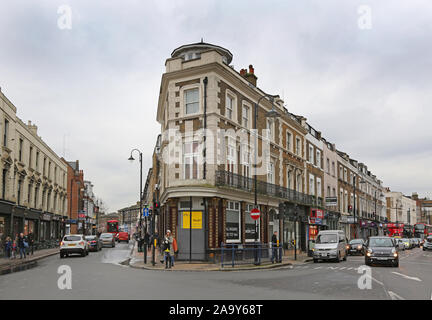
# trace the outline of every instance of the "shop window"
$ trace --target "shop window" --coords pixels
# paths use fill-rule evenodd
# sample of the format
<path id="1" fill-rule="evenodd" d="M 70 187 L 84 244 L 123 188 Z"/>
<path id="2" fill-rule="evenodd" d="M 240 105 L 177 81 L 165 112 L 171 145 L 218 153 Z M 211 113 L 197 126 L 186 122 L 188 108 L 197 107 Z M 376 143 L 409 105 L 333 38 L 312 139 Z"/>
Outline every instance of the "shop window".
<path id="1" fill-rule="evenodd" d="M 226 224 L 225 228 L 226 232 L 226 243 L 233 242 L 240 242 L 241 229 L 240 210 L 240 203 L 238 202 L 228 201 L 226 211 Z"/>

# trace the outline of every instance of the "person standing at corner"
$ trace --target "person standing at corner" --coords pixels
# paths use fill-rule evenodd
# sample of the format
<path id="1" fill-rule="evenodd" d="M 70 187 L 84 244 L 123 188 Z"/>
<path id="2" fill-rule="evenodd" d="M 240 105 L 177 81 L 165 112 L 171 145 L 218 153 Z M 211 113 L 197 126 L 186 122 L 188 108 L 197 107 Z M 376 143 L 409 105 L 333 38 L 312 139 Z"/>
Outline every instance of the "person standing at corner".
<path id="1" fill-rule="evenodd" d="M 279 263 L 278 252 L 279 243 L 277 235 L 277 231 L 275 231 L 272 236 L 271 242 L 272 246 L 272 259 L 271 257 L 272 265 L 275 261 Z"/>
<path id="2" fill-rule="evenodd" d="M 165 245 L 164 249 L 165 253 L 165 258 L 166 268 L 168 268 L 168 264 L 170 269 L 173 265 L 174 267 L 174 257 L 173 238 L 171 235 L 171 231 L 169 230 L 167 230 L 166 235 L 164 239 L 164 243 Z"/>

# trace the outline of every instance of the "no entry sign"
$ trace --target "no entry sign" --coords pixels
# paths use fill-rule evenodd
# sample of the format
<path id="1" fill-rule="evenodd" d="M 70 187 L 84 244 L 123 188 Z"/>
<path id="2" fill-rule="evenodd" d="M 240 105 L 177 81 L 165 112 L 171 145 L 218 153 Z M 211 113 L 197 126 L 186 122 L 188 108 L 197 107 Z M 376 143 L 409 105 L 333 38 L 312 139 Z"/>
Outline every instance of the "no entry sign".
<path id="1" fill-rule="evenodd" d="M 254 220 L 258 220 L 260 216 L 260 212 L 258 208 L 255 208 L 251 210 L 250 214 L 252 219 Z"/>

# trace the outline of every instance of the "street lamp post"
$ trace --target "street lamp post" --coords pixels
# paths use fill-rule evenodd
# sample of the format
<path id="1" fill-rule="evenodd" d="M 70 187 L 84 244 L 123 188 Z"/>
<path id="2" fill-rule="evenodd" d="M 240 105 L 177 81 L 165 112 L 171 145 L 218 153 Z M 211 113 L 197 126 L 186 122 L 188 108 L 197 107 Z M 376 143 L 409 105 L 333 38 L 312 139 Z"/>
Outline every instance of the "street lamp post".
<path id="1" fill-rule="evenodd" d="M 258 210 L 257 195 L 257 166 L 258 148 L 257 144 L 258 140 L 257 124 L 258 116 L 258 109 L 260 101 L 264 98 L 268 98 L 272 104 L 272 110 L 266 113 L 266 117 L 278 117 L 279 115 L 275 109 L 274 111 L 274 104 L 273 106 L 274 99 L 280 97 L 277 95 L 273 95 L 265 94 L 260 97 L 257 103 L 255 103 L 254 114 L 255 112 L 254 119 L 254 125 L 253 127 L 255 136 L 254 143 L 254 150 L 255 148 L 254 157 L 254 207 Z M 258 238 L 258 218 L 255 222 L 255 264 L 258 264 L 257 246 Z"/>
<path id="2" fill-rule="evenodd" d="M 358 238 L 357 237 L 358 232 L 357 231 L 358 225 L 356 221 L 356 175 L 354 175 L 353 178 L 354 189 L 353 193 L 354 197 L 354 202 L 353 206 L 354 214 L 354 238 Z M 359 183 L 365 183 L 365 181 L 361 180 L 360 179 Z"/>
<path id="3" fill-rule="evenodd" d="M 131 154 L 128 160 L 132 162 L 133 161 L 135 160 L 132 155 L 134 151 L 137 151 L 139 153 L 140 171 L 140 190 L 139 194 L 140 204 L 140 209 L 139 213 L 140 217 L 139 224 L 141 229 L 141 233 L 143 232 L 142 219 L 142 191 L 143 193 L 142 186 L 142 153 L 141 151 L 137 149 L 133 149 L 131 152 Z M 144 264 L 148 263 L 147 262 L 147 253 L 146 244 L 143 246 L 145 247 L 144 254 Z M 147 229 L 147 222 L 145 217 L 145 232 Z"/>

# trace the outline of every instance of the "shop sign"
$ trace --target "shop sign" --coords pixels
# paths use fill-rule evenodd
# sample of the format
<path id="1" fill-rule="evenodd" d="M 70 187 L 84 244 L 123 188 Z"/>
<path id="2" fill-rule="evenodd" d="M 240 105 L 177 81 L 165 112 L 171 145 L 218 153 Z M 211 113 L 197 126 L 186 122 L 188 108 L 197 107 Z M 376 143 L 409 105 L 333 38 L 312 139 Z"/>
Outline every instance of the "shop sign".
<path id="1" fill-rule="evenodd" d="M 191 226 L 193 230 L 194 229 L 202 229 L 203 222 L 202 219 L 202 211 L 192 211 L 192 224 L 190 221 L 190 212 L 188 211 L 183 211 L 183 229 L 190 229 Z"/>
<path id="2" fill-rule="evenodd" d="M 313 218 L 309 217 L 309 224 L 313 224 L 322 225 L 322 221 L 323 223 L 322 219 L 318 218 Z"/>
<path id="3" fill-rule="evenodd" d="M 42 216 L 42 220 L 51 221 L 51 215 L 47 214 L 43 214 Z"/>
<path id="4" fill-rule="evenodd" d="M 325 198 L 326 204 L 326 206 L 337 206 L 338 202 L 338 198 L 336 197 L 327 197 Z"/>

